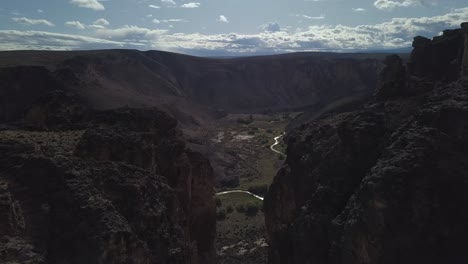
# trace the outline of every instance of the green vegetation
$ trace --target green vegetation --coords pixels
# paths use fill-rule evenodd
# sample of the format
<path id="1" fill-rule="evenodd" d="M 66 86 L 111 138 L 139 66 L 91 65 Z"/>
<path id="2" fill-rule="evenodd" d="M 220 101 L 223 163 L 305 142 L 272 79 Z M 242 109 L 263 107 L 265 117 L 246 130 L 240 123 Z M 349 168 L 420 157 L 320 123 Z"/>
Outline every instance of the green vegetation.
<path id="1" fill-rule="evenodd" d="M 234 210 L 232 205 L 230 205 L 226 207 L 226 211 L 228 215 L 229 214 L 233 212 Z"/>
<path id="2" fill-rule="evenodd" d="M 238 204 L 236 207 L 236 211 L 239 213 L 243 213 L 245 212 L 245 208 L 243 204 Z"/>
<path id="3" fill-rule="evenodd" d="M 251 121 L 253 120 L 239 118 L 237 119 L 237 123 L 247 125 L 253 122 Z"/>
<path id="4" fill-rule="evenodd" d="M 251 202 L 247 204 L 245 210 L 245 214 L 250 217 L 255 216 L 256 216 L 259 210 L 259 204 L 257 203 L 253 203 Z"/>
<path id="5" fill-rule="evenodd" d="M 285 159 L 284 155 L 280 154 L 278 154 L 278 160 L 284 160 Z"/>
<path id="6" fill-rule="evenodd" d="M 217 220 L 221 221 L 224 220 L 225 220 L 227 214 L 225 209 L 223 208 L 219 208 L 216 212 L 216 216 Z"/>
<path id="7" fill-rule="evenodd" d="M 221 207 L 222 206 L 222 202 L 220 198 L 219 197 L 215 197 L 215 203 L 217 208 Z"/>

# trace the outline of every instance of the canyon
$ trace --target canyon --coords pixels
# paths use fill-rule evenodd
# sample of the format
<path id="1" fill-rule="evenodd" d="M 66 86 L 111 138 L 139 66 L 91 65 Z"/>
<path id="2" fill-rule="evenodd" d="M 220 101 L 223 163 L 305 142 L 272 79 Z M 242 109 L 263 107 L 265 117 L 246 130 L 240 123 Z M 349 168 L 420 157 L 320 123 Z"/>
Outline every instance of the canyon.
<path id="1" fill-rule="evenodd" d="M 468 24 L 462 23 L 461 29 L 447 30 L 433 40 L 416 36 L 411 55 L 307 53 L 225 59 L 203 58 L 158 51 L 112 50 L 60 52 L 56 51 L 16 51 L 0 53 L 0 261 L 8 263 L 257 263 L 267 257 L 270 264 L 317 263 L 462 263 L 468 261 L 463 249 L 468 213 L 465 209 L 468 201 L 466 181 L 468 150 Z M 250 235 L 249 240 L 232 243 L 236 236 L 221 242 L 217 225 L 230 232 L 229 221 L 221 222 L 215 193 L 241 195 L 246 193 L 233 190 L 254 186 L 253 182 L 268 183 L 263 206 L 255 211 L 255 222 L 265 216 L 264 227 L 243 230 Z M 244 255 L 221 256 L 239 246 Z M 236 212 L 238 220 L 249 221 L 243 213 Z M 267 173 L 254 167 L 267 164 Z M 282 143 L 279 135 L 287 131 Z M 255 245 L 250 250 L 243 245 Z"/>

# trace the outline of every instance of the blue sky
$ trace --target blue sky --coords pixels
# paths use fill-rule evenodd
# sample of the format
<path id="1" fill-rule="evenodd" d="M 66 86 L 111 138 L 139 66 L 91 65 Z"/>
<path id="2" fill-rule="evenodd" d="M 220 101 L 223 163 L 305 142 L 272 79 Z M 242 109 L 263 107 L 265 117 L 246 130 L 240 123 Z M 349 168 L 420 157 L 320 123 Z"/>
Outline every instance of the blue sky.
<path id="1" fill-rule="evenodd" d="M 418 35 L 429 37 L 439 34 L 441 30 L 448 28 L 457 28 L 461 22 L 468 21 L 468 4 L 466 0 L 291 0 L 104 0 L 3 0 L 0 6 L 0 50 L 34 49 L 47 50 L 64 50 L 125 48 L 145 50 L 156 49 L 199 55 L 232 55 L 276 53 L 303 51 L 332 51 L 377 50 L 410 47 L 413 36 Z"/>

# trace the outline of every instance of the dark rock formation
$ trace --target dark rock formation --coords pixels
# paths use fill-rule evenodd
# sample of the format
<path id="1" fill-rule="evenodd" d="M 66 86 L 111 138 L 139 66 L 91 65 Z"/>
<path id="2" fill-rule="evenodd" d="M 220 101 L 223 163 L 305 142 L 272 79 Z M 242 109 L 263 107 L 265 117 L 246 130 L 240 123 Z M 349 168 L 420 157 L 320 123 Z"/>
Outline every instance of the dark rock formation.
<path id="1" fill-rule="evenodd" d="M 381 81 L 380 86 L 377 92 L 377 97 L 383 99 L 388 98 L 405 95 L 405 92 L 408 90 L 406 86 L 406 69 L 401 58 L 396 55 L 390 55 L 384 60 L 385 67 L 382 71 L 380 75 L 380 79 Z"/>
<path id="2" fill-rule="evenodd" d="M 460 47 L 461 30 L 445 32 L 444 37 L 430 41 L 420 38 L 415 39 L 415 49 L 406 79 L 407 89 L 418 86 L 417 82 L 432 80 L 431 90 L 412 91 L 408 94 L 403 88 L 391 86 L 391 93 L 372 100 L 357 111 L 328 116 L 298 128 L 290 137 L 285 164 L 276 177 L 265 198 L 265 210 L 270 249 L 268 263 L 463 263 L 468 261 L 468 255 L 463 248 L 465 238 L 468 234 L 465 224 L 468 218 L 468 165 L 465 161 L 468 157 L 468 81 L 462 79 L 451 82 L 461 71 L 461 61 L 459 55 L 465 51 Z M 395 83 L 401 83 L 401 67 L 396 58 L 391 58 L 396 70 L 382 76 Z M 442 59 L 437 52 L 449 56 Z"/>
<path id="3" fill-rule="evenodd" d="M 110 110 L 97 113 L 94 117 L 95 126 L 86 131 L 77 147 L 76 154 L 84 159 L 121 162 L 140 167 L 150 172 L 165 175 L 168 183 L 176 191 L 179 202 L 185 214 L 187 223 L 187 231 L 192 239 L 195 250 L 202 263 L 209 263 L 214 257 L 213 245 L 215 234 L 215 208 L 212 200 L 213 194 L 213 173 L 209 162 L 200 154 L 187 150 L 184 143 L 181 139 L 180 131 L 176 129 L 177 122 L 162 112 L 156 109 L 141 109 L 123 108 L 116 110 Z"/>
<path id="4" fill-rule="evenodd" d="M 187 150 L 176 127 L 177 122 L 156 109 L 117 109 L 81 115 L 82 107 L 70 115 L 62 113 L 65 119 L 55 119 L 45 131 L 42 123 L 30 123 L 29 131 L 19 130 L 0 131 L 0 262 L 23 263 L 212 263 L 214 258 L 215 212 L 213 198 L 213 173 L 209 162 L 199 154 Z M 40 100 L 35 104 L 47 114 L 56 98 L 65 95 L 56 95 L 45 101 Z M 70 116 L 81 116 L 82 124 L 67 126 Z M 88 127 L 77 131 L 76 127 Z"/>
<path id="5" fill-rule="evenodd" d="M 411 54 L 411 58 L 408 66 L 412 75 L 421 78 L 425 78 L 434 82 L 435 81 L 448 82 L 457 80 L 460 76 L 462 66 L 465 47 L 465 37 L 463 33 L 464 29 L 456 29 L 452 30 L 447 30 L 443 31 L 443 35 L 435 37 L 431 40 L 420 36 L 415 37 L 413 44 L 414 49 Z"/>
<path id="6" fill-rule="evenodd" d="M 464 53 L 462 65 L 462 71 L 461 73 L 462 77 L 466 78 L 468 75 L 468 22 L 467 24 L 466 22 L 461 24 L 462 32 L 464 35 Z"/>

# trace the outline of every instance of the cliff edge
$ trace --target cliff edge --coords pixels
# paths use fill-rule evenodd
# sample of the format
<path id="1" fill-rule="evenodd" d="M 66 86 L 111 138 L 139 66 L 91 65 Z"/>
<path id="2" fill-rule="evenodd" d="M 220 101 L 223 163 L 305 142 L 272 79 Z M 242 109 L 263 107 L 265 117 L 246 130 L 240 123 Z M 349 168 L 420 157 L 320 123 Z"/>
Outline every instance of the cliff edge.
<path id="1" fill-rule="evenodd" d="M 465 227 L 468 216 L 468 166 L 466 162 L 468 155 L 468 84 L 466 71 L 468 47 L 467 24 L 463 23 L 461 29 L 448 30 L 442 35 L 431 40 L 420 37 L 415 38 L 410 62 L 405 66 L 397 56 L 387 57 L 386 66 L 381 75 L 381 83 L 373 98 L 357 111 L 327 116 L 301 127 L 293 132 L 289 139 L 286 162 L 277 175 L 265 199 L 266 224 L 269 237 L 269 263 L 464 263 L 468 261 L 468 255 L 463 247 L 468 232 Z"/>
<path id="2" fill-rule="evenodd" d="M 155 108 L 145 109 L 122 108 L 103 111 L 90 110 L 72 95 L 59 91 L 53 91 L 33 103 L 33 107 L 26 111 L 16 123 L 18 127 L 5 127 L 0 133 L 0 263 L 213 263 L 214 258 L 215 216 L 215 206 L 213 200 L 213 173 L 208 160 L 186 148 L 175 120 Z"/>

